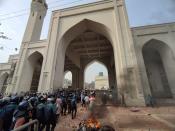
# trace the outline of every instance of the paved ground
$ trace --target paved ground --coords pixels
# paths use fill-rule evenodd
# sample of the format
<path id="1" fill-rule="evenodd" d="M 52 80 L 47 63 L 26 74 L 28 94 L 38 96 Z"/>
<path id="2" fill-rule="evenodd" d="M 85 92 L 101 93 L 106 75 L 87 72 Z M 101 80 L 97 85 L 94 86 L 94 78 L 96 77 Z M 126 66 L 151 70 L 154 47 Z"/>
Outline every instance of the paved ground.
<path id="1" fill-rule="evenodd" d="M 118 131 L 175 131 L 175 107 L 169 107 L 149 108 L 138 108 L 139 112 L 133 112 L 130 110 L 136 109 L 134 108 L 126 108 L 110 106 L 97 106 L 96 109 L 96 113 L 95 113 L 97 118 L 101 123 L 102 125 L 106 124 L 111 125 Z M 78 113 L 76 119 L 72 120 L 70 115 L 65 116 L 61 116 L 61 117 L 57 126 L 55 130 L 58 131 L 71 131 L 76 130 L 76 129 L 81 120 L 85 118 L 87 113 L 85 109 L 80 107 L 78 109 Z"/>

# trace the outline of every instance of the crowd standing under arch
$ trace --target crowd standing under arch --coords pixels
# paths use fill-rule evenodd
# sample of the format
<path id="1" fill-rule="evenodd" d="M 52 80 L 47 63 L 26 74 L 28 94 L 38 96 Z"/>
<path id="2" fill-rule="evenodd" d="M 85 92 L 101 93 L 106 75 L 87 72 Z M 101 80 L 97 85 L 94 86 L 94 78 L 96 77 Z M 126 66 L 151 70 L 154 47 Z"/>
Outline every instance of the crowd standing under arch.
<path id="1" fill-rule="evenodd" d="M 46 131 L 52 131 L 55 129 L 57 122 L 59 125 L 59 119 L 61 119 L 61 116 L 66 115 L 72 119 L 76 118 L 77 110 L 77 103 L 81 102 L 81 106 L 87 109 L 89 113 L 87 119 L 89 118 L 93 118 L 94 114 L 93 115 L 94 110 L 95 100 L 95 91 L 88 92 L 84 90 L 82 91 L 74 91 L 76 90 L 69 91 L 63 90 L 53 94 L 49 93 L 40 94 L 42 93 L 22 93 L 19 95 L 11 95 L 4 97 L 1 94 L 0 99 L 0 130 L 3 131 L 9 131 L 17 128 L 27 123 L 31 120 L 33 120 L 38 119 L 39 123 L 38 131 L 42 131 L 42 130 L 46 129 Z M 101 127 L 100 128 L 100 124 L 96 121 L 95 127 L 93 127 L 94 131 L 99 130 L 104 131 L 102 130 L 108 131 L 107 128 L 110 131 L 114 131 L 107 126 Z M 82 121 L 79 126 L 79 131 L 83 130 L 86 126 L 84 125 L 85 121 Z M 30 128 L 33 131 L 34 127 Z"/>

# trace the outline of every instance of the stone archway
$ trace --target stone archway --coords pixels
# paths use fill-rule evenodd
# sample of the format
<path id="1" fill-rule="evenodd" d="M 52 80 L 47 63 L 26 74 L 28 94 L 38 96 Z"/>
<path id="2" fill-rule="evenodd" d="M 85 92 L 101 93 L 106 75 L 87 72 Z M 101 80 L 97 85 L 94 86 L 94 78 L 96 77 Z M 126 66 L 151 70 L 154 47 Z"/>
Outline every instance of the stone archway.
<path id="1" fill-rule="evenodd" d="M 175 78 L 173 73 L 175 68 L 174 67 L 175 62 L 173 58 L 174 58 L 174 54 L 173 53 L 167 44 L 163 42 L 158 40 L 153 39 L 149 41 L 148 41 L 143 47 L 142 51 L 145 65 L 148 79 L 149 81 L 150 89 L 153 97 L 158 99 L 171 98 L 173 97 L 174 83 L 174 78 Z"/>
<path id="2" fill-rule="evenodd" d="M 29 91 L 34 92 L 38 91 L 39 84 L 40 80 L 40 75 L 42 67 L 43 61 L 43 56 L 40 52 L 36 51 L 32 53 L 26 58 L 24 65 L 24 69 L 25 68 L 23 71 L 23 72 L 20 77 L 23 79 L 16 84 L 20 86 L 18 88 L 16 85 L 15 92 L 27 92 Z"/>
<path id="3" fill-rule="evenodd" d="M 72 72 L 68 70 L 64 72 L 63 86 L 64 89 L 71 88 L 72 86 Z"/>
<path id="4" fill-rule="evenodd" d="M 89 20 L 85 19 L 80 22 L 69 29 L 63 36 L 60 40 L 58 44 L 56 67 L 54 81 L 53 85 L 54 85 L 55 90 L 56 90 L 61 87 L 63 82 L 62 82 L 64 74 L 64 70 L 70 70 L 71 68 L 73 79 L 73 81 L 76 81 L 75 87 L 78 88 L 83 88 L 84 78 L 84 67 L 87 61 L 90 61 L 94 59 L 104 59 L 104 58 L 109 60 L 109 65 L 114 66 L 115 61 L 114 63 L 113 45 L 112 45 L 110 37 L 108 33 L 108 29 L 105 25 Z"/>
<path id="5" fill-rule="evenodd" d="M 86 85 L 87 84 L 88 84 L 90 83 L 87 83 L 86 78 L 87 77 L 89 77 L 94 80 L 92 81 L 95 83 L 92 83 L 89 85 L 93 84 L 95 85 L 91 85 L 95 87 L 92 89 L 99 90 L 108 90 L 110 88 L 109 85 L 109 74 L 108 76 L 109 72 L 107 66 L 103 63 L 97 60 L 93 60 L 85 66 L 84 71 L 84 78 L 85 78 L 84 82 L 84 86 L 85 90 L 87 88 Z M 95 69 L 99 71 L 100 72 L 96 72 L 95 76 L 96 74 L 95 78 L 94 75 L 86 75 L 88 72 L 91 73 L 92 73 L 91 70 L 89 71 L 89 68 L 93 66 L 95 63 L 96 65 Z M 98 69 L 99 67 L 104 68 L 99 70 Z"/>
<path id="6" fill-rule="evenodd" d="M 2 73 L 0 77 L 0 93 L 4 94 L 6 91 L 8 83 L 8 79 L 9 75 L 6 71 L 5 73 Z"/>
<path id="7" fill-rule="evenodd" d="M 39 83 L 40 79 L 41 69 L 42 69 L 43 57 L 41 53 L 39 52 L 35 52 L 29 56 L 28 60 L 30 64 L 31 68 L 31 72 L 32 72 L 30 76 L 31 79 L 32 77 L 30 87 L 30 92 L 37 92 L 38 90 Z"/>

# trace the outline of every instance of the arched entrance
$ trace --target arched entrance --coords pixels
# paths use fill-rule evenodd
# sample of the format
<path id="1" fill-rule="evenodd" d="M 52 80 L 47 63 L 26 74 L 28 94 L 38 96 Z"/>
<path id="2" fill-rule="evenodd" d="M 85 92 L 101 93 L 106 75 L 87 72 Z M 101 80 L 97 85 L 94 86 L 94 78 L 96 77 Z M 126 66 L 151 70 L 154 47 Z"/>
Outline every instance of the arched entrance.
<path id="1" fill-rule="evenodd" d="M 0 93 L 3 94 L 6 92 L 7 87 L 8 83 L 8 80 L 9 74 L 6 72 L 4 73 L 0 76 Z"/>
<path id="2" fill-rule="evenodd" d="M 87 64 L 94 60 L 98 60 L 104 62 L 108 67 L 110 74 L 113 78 L 109 77 L 110 80 L 113 79 L 113 86 L 117 87 L 116 86 L 115 78 L 116 78 L 112 72 L 115 72 L 115 64 L 114 57 L 113 48 L 110 37 L 108 33 L 108 28 L 101 24 L 90 20 L 84 19 L 84 20 L 75 25 L 66 32 L 58 44 L 56 67 L 54 81 L 54 88 L 57 89 L 63 86 L 59 84 L 64 82 L 59 80 L 63 80 L 64 72 L 66 70 L 71 70 L 72 74 L 72 86 L 77 89 L 83 89 L 84 85 L 84 70 Z"/>
<path id="3" fill-rule="evenodd" d="M 85 89 L 100 90 L 108 90 L 109 88 L 108 74 L 108 70 L 106 66 L 102 63 L 96 60 L 93 61 L 92 61 L 85 67 L 84 74 L 85 81 L 84 82 L 84 87 Z"/>
<path id="4" fill-rule="evenodd" d="M 30 92 L 37 92 L 38 90 L 39 83 L 41 71 L 42 68 L 43 58 L 42 54 L 38 52 L 33 53 L 32 55 L 30 55 L 28 59 L 29 61 L 32 74 L 30 75 L 31 79 Z"/>
<path id="5" fill-rule="evenodd" d="M 173 68 L 171 64 L 175 63 L 174 62 L 173 58 L 173 54 L 169 47 L 164 43 L 162 41 L 156 40 L 152 39 L 154 40 L 151 40 L 144 45 L 143 48 L 142 53 L 143 51 L 143 56 L 145 64 L 147 75 L 149 82 L 151 92 L 153 97 L 158 99 L 163 98 L 173 98 L 171 88 L 173 87 L 172 82 L 173 79 L 175 79 L 171 76 L 174 76 L 170 73 Z"/>
<path id="6" fill-rule="evenodd" d="M 63 88 L 66 89 L 73 87 L 72 86 L 72 72 L 70 71 L 65 71 L 63 83 Z"/>

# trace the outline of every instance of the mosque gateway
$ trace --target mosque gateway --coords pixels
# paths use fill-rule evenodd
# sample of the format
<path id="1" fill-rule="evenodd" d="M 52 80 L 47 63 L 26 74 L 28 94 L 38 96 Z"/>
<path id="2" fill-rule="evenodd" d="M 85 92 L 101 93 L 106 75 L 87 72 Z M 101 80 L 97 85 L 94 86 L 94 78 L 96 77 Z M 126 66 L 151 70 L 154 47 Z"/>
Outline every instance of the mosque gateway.
<path id="1" fill-rule="evenodd" d="M 124 96 L 127 106 L 146 106 L 148 96 L 153 96 L 159 104 L 173 101 L 175 97 L 175 43 L 175 23 L 162 24 L 146 26 L 142 27 L 130 28 L 124 0 L 105 0 L 97 2 L 54 11 L 52 13 L 48 36 L 46 40 L 40 40 L 41 29 L 42 29 L 44 18 L 47 12 L 47 4 L 45 0 L 32 0 L 30 16 L 29 15 L 28 23 L 24 35 L 19 55 L 14 55 L 10 56 L 8 63 L 0 64 L 0 91 L 4 94 L 27 92 L 39 92 L 43 93 L 48 92 L 55 92 L 63 87 L 63 82 L 65 71 L 72 71 L 72 89 L 84 89 L 84 73 L 87 66 L 94 60 L 99 62 L 106 66 L 108 71 L 109 88 L 114 92 L 118 100 Z"/>

